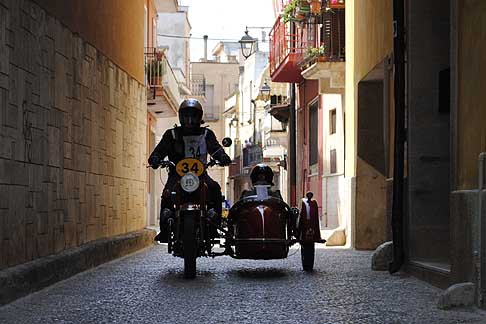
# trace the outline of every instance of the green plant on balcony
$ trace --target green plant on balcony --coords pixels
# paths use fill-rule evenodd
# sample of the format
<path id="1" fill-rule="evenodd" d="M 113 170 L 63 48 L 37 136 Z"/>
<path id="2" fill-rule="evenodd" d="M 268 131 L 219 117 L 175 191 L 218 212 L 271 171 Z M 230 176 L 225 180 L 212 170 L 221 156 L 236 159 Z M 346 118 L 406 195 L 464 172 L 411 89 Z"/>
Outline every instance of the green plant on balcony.
<path id="1" fill-rule="evenodd" d="M 315 60 L 323 62 L 327 60 L 326 53 L 326 46 L 323 44 L 318 47 L 308 47 L 305 52 L 304 59 L 307 62 L 313 61 Z"/>
<path id="2" fill-rule="evenodd" d="M 291 21 L 300 21 L 304 19 L 305 17 L 309 15 L 310 11 L 310 5 L 307 0 L 292 0 L 284 9 L 281 15 L 282 18 L 284 23 Z"/>
<path id="3" fill-rule="evenodd" d="M 152 85 L 160 85 L 161 83 L 161 79 L 164 74 L 165 70 L 164 62 L 159 60 L 153 60 L 145 64 L 145 73 L 147 77 L 148 82 Z"/>
<path id="4" fill-rule="evenodd" d="M 304 18 L 310 14 L 310 5 L 308 1 L 306 0 L 300 0 L 297 7 L 295 17 L 296 18 L 300 20 L 304 19 Z"/>
<path id="5" fill-rule="evenodd" d="M 291 19 L 294 15 L 295 9 L 296 9 L 299 2 L 299 0 L 292 0 L 283 10 L 281 17 L 285 23 L 291 20 Z"/>

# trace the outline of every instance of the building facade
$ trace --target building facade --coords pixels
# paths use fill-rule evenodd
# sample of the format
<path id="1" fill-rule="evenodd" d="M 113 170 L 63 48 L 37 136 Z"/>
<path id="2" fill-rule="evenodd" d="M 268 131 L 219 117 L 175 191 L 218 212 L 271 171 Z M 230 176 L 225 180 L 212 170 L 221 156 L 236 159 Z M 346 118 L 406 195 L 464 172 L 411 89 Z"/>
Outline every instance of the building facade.
<path id="1" fill-rule="evenodd" d="M 284 82 L 294 84 L 295 90 L 294 98 L 289 108 L 295 110 L 295 157 L 290 153 L 289 158 L 296 162 L 290 167 L 296 168 L 295 185 L 291 185 L 291 199 L 294 204 L 309 191 L 312 191 L 319 206 L 320 221 L 322 228 L 336 230 L 346 233 L 350 232 L 349 212 L 346 201 L 347 188 L 345 178 L 344 142 L 345 64 L 345 7 L 344 3 L 334 4 L 330 2 L 315 1 L 311 4 L 306 1 L 275 1 L 276 9 L 285 12 L 285 6 L 297 6 L 289 15 L 285 13 L 278 16 L 271 32 L 270 57 L 270 74 L 273 82 Z M 345 240 L 341 239 L 337 244 L 344 244 Z"/>
<path id="2" fill-rule="evenodd" d="M 224 42 L 216 45 L 212 52 L 212 58 L 207 60 L 207 54 L 198 62 L 192 62 L 191 65 L 192 75 L 191 73 L 192 83 L 193 95 L 200 100 L 204 108 L 204 116 L 205 126 L 208 126 L 215 134 L 217 139 L 220 141 L 225 137 L 225 119 L 223 115 L 225 104 L 225 99 L 234 92 L 238 85 L 239 69 L 239 64 L 236 57 L 233 53 L 234 43 L 228 43 Z M 226 168 L 216 166 L 208 170 L 208 174 L 217 182 L 221 185 L 223 195 L 227 192 Z"/>
<path id="3" fill-rule="evenodd" d="M 146 192 L 145 158 L 146 154 L 146 114 L 143 60 L 144 30 L 144 1 L 119 2 L 115 1 L 72 1 L 72 6 L 66 6 L 63 1 L 27 1 L 0 1 L 0 197 L 1 236 L 0 241 L 0 269 L 6 268 L 82 246 L 93 241 L 139 230 L 145 228 Z"/>
<path id="4" fill-rule="evenodd" d="M 356 156 L 354 165 L 350 164 L 347 173 L 355 172 L 355 215 L 354 222 L 356 246 L 370 248 L 370 242 L 376 243 L 391 238 L 389 229 L 393 227 L 394 255 L 393 269 L 403 268 L 414 275 L 442 288 L 461 282 L 473 282 L 476 286 L 476 304 L 484 307 L 486 289 L 483 283 L 486 276 L 486 252 L 483 235 L 485 227 L 484 215 L 485 129 L 486 116 L 481 105 L 486 95 L 480 89 L 483 83 L 485 48 L 473 41 L 486 33 L 485 23 L 486 5 L 479 1 L 424 2 L 411 0 L 394 7 L 387 1 L 347 1 L 346 17 L 354 31 L 346 40 L 347 53 L 353 58 L 346 61 L 346 156 Z M 403 193 L 397 199 L 404 209 L 394 210 L 393 190 L 400 186 L 398 167 L 403 169 Z M 394 11 L 399 25 L 396 39 L 391 28 Z M 400 134 L 399 128 L 408 130 L 406 136 Z M 374 231 L 375 239 L 371 240 L 367 236 Z M 399 57 L 408 57 L 405 63 Z M 400 75 L 402 65 L 404 74 Z M 403 161 L 396 157 L 403 156 Z"/>
<path id="5" fill-rule="evenodd" d="M 189 38 L 191 27 L 188 17 L 188 7 L 178 5 L 178 1 L 147 0 L 147 37 L 145 51 L 145 82 L 147 86 L 147 103 L 148 125 L 147 131 L 148 145 L 148 154 L 150 154 L 162 137 L 164 132 L 178 122 L 177 113 L 180 102 L 190 94 L 189 73 Z M 161 193 L 167 176 L 165 170 L 156 170 L 148 169 L 147 199 L 148 203 L 147 218 L 148 224 L 152 226 L 158 226 Z"/>

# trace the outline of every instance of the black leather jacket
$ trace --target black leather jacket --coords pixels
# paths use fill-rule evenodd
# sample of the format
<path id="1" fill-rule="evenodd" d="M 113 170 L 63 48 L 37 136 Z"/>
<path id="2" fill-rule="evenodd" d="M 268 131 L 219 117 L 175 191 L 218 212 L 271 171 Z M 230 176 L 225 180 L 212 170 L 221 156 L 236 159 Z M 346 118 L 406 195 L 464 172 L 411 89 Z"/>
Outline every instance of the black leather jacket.
<path id="1" fill-rule="evenodd" d="M 203 163 L 207 163 L 207 154 L 213 155 L 215 159 L 219 160 L 223 155 L 228 157 L 216 138 L 215 134 L 210 129 L 203 127 L 192 129 L 181 127 L 175 127 L 166 131 L 160 141 L 151 154 L 148 160 L 149 164 L 151 165 L 155 164 L 166 157 L 171 161 L 176 164 L 181 160 L 185 158 L 191 157 L 200 159 Z M 169 176 L 175 172 L 175 170 L 170 169 Z"/>

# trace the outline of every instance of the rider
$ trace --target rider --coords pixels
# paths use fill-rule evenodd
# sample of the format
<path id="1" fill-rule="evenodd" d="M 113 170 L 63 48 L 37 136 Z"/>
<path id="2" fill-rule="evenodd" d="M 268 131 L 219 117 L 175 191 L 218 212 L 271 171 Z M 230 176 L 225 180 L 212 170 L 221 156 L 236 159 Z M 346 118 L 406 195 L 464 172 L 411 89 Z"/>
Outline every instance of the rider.
<path id="1" fill-rule="evenodd" d="M 252 184 L 252 188 L 249 190 L 243 190 L 242 194 L 240 199 L 247 198 L 253 196 L 257 196 L 257 192 L 256 187 L 259 186 L 264 186 L 268 188 L 267 193 L 268 191 L 268 196 L 276 198 L 283 200 L 283 199 L 279 190 L 274 191 L 269 188 L 274 185 L 273 181 L 274 175 L 273 171 L 267 164 L 260 163 L 253 168 L 251 172 L 250 177 Z"/>
<path id="2" fill-rule="evenodd" d="M 216 138 L 215 134 L 209 129 L 200 125 L 204 123 L 202 119 L 203 113 L 203 108 L 199 101 L 195 99 L 186 99 L 180 105 L 178 112 L 181 126 L 177 126 L 166 131 L 161 140 L 149 157 L 148 162 L 154 169 L 158 168 L 158 164 L 166 157 L 175 164 L 185 158 L 196 158 L 205 164 L 207 163 L 207 155 L 208 153 L 218 161 L 221 166 L 226 166 L 231 164 L 231 159 L 224 151 Z M 169 219 L 174 217 L 174 206 L 171 197 L 172 189 L 180 178 L 176 172 L 175 167 L 170 167 L 168 178 L 161 197 L 160 220 L 160 233 L 153 239 L 162 242 L 167 242 L 168 234 L 168 223 Z M 208 188 L 209 195 L 208 204 L 208 209 L 212 209 L 220 217 L 222 210 L 221 197 L 222 197 L 220 185 L 211 178 L 206 172 L 203 176 Z"/>

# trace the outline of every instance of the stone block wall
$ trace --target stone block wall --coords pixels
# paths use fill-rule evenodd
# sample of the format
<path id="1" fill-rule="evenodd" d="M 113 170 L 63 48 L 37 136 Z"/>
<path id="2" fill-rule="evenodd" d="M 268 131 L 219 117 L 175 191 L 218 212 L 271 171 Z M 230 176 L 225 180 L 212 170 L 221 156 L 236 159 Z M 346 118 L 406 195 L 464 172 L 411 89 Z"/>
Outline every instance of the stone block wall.
<path id="1" fill-rule="evenodd" d="M 138 230 L 145 226 L 146 192 L 146 109 L 145 87 L 105 57 L 102 53 L 68 29 L 33 2 L 26 0 L 0 0 L 0 270 L 12 266 L 79 246 L 90 241 Z"/>

